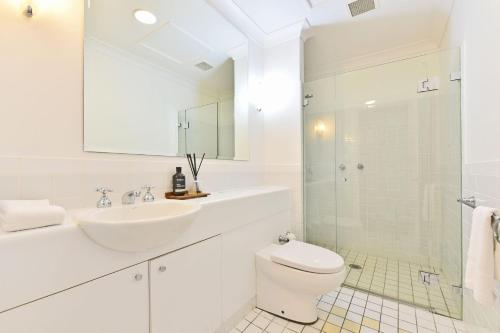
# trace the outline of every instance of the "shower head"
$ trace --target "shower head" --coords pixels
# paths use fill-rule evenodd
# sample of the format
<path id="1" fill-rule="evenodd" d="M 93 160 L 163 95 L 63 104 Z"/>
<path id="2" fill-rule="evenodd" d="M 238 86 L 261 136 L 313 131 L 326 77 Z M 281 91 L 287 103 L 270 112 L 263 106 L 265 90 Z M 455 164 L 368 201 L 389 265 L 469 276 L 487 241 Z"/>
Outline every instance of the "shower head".
<path id="1" fill-rule="evenodd" d="M 376 9 L 375 0 L 357 0 L 353 2 L 351 2 L 348 4 L 352 17 L 358 16 L 359 15 L 370 11 Z"/>

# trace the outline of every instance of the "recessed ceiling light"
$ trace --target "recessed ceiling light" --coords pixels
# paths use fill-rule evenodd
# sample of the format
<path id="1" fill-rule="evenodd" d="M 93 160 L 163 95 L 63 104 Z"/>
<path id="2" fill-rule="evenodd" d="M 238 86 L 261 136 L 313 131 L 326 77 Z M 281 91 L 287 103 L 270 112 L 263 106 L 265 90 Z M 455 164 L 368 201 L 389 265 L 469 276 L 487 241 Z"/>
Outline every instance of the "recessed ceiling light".
<path id="1" fill-rule="evenodd" d="M 157 21 L 157 19 L 155 15 L 149 11 L 145 10 L 137 10 L 134 12 L 134 16 L 140 23 L 151 25 L 156 23 Z"/>

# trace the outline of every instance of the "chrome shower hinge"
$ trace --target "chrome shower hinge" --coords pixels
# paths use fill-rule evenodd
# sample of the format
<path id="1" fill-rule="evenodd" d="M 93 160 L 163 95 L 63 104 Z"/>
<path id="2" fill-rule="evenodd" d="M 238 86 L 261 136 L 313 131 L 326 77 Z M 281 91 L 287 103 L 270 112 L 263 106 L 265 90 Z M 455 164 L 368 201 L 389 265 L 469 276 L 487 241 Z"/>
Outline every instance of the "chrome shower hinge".
<path id="1" fill-rule="evenodd" d="M 424 79 L 418 82 L 418 86 L 417 91 L 419 93 L 423 93 L 438 90 L 440 85 L 439 82 L 439 77 L 432 77 Z"/>
<path id="2" fill-rule="evenodd" d="M 421 282 L 426 285 L 429 286 L 439 285 L 439 274 L 434 273 L 430 272 L 423 271 L 419 271 L 419 274 Z"/>

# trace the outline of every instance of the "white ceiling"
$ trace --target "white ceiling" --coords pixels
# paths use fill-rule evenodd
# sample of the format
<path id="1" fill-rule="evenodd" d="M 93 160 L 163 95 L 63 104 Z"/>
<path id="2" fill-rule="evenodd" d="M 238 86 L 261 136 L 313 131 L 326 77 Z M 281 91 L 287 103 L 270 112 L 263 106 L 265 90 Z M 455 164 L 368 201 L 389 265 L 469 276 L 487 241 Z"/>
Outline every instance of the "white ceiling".
<path id="1" fill-rule="evenodd" d="M 222 13 L 238 27 L 249 37 L 264 47 L 268 47 L 298 36 L 302 33 L 307 37 L 325 33 L 330 34 L 330 38 L 326 38 L 323 42 L 333 45 L 338 49 L 346 50 L 346 56 L 360 56 L 368 53 L 379 52 L 396 46 L 426 41 L 438 43 L 443 34 L 449 14 L 454 0 L 376 0 L 377 9 L 354 18 L 350 14 L 347 4 L 353 0 L 206 0 L 213 6 Z"/>
<path id="2" fill-rule="evenodd" d="M 347 4 L 352 0 L 324 0 L 320 1 L 316 0 L 317 4 L 312 9 L 307 16 L 307 20 L 312 27 L 318 27 L 351 23 L 368 22 L 373 26 L 391 24 L 391 29 L 402 29 L 407 32 L 415 31 L 423 37 L 434 36 L 442 37 L 443 29 L 445 24 L 451 11 L 453 0 L 375 0 L 377 9 L 354 18 L 351 17 Z"/>
<path id="3" fill-rule="evenodd" d="M 376 3 L 377 9 L 354 18 L 350 16 L 349 10 L 344 1 L 333 1 L 325 0 L 312 9 L 307 19 L 311 27 L 305 34 L 307 39 L 305 47 L 305 67 L 306 79 L 314 79 L 322 75 L 354 69 L 354 62 L 358 62 L 361 67 L 371 64 L 365 63 L 370 58 L 379 57 L 381 61 L 393 60 L 419 54 L 438 49 L 453 5 L 453 0 L 378 0 Z"/>
<path id="4" fill-rule="evenodd" d="M 342 63 L 352 59 L 413 45 L 437 46 L 442 38 L 454 0 L 376 0 L 377 9 L 353 18 L 350 14 L 347 4 L 353 0 L 91 0 L 92 5 L 87 16 L 87 34 L 91 35 L 160 64 L 165 67 L 196 78 L 213 75 L 209 72 L 205 73 L 194 67 L 195 63 L 205 61 L 215 66 L 225 63 L 231 51 L 246 43 L 246 36 L 264 47 L 269 47 L 302 35 L 306 40 L 306 71 L 323 72 L 327 63 Z M 152 26 L 142 25 L 133 19 L 132 12 L 137 8 L 149 9 L 158 16 L 158 23 Z"/>
<path id="5" fill-rule="evenodd" d="M 271 34 L 277 31 L 298 23 L 303 23 L 306 14 L 310 8 L 307 2 L 303 0 L 232 0 L 264 33 Z"/>
<path id="6" fill-rule="evenodd" d="M 247 38 L 204 0 L 90 0 L 86 10 L 86 38 L 93 38 L 115 47 L 195 82 L 201 84 L 212 85 L 216 82 L 227 85 L 216 89 L 232 89 L 232 80 L 233 70 L 229 55 L 247 43 Z M 138 9 L 144 9 L 153 12 L 158 20 L 156 24 L 150 25 L 145 25 L 134 19 L 133 12 Z M 214 69 L 204 72 L 194 66 L 201 62 L 208 62 Z M 231 80 L 224 78 L 229 76 Z"/>

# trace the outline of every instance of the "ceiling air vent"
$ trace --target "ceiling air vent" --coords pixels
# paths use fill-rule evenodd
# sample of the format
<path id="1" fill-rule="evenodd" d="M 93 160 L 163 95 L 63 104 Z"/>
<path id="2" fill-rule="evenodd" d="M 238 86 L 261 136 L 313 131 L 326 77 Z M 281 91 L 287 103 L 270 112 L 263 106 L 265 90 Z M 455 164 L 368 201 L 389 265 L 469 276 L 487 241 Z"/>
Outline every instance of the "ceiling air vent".
<path id="1" fill-rule="evenodd" d="M 207 63 L 208 62 L 203 61 L 204 62 L 201 62 L 195 65 L 195 67 L 204 71 L 207 71 L 213 68 L 214 67 Z"/>
<path id="2" fill-rule="evenodd" d="M 367 12 L 375 9 L 376 8 L 375 4 L 375 0 L 358 0 L 348 4 L 352 17 L 354 17 Z"/>

